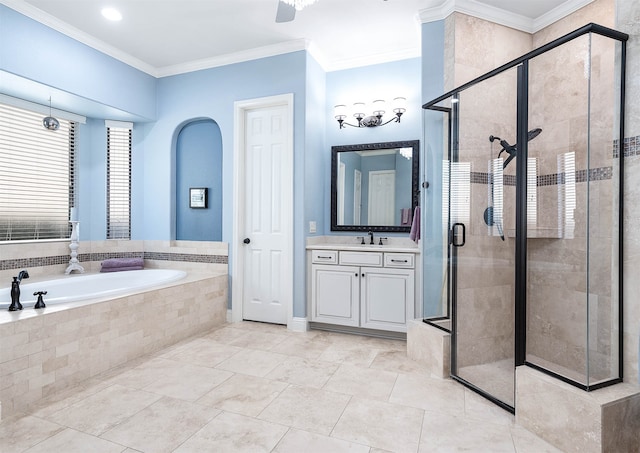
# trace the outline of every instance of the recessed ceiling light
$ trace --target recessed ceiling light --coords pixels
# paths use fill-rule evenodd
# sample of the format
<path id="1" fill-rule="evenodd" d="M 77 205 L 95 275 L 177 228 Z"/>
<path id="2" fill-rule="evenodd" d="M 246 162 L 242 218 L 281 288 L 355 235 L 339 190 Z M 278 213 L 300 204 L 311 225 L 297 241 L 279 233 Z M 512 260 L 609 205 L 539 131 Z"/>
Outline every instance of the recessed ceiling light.
<path id="1" fill-rule="evenodd" d="M 109 7 L 101 9 L 101 14 L 107 19 L 111 21 L 118 21 L 122 20 L 122 15 L 117 9 Z"/>

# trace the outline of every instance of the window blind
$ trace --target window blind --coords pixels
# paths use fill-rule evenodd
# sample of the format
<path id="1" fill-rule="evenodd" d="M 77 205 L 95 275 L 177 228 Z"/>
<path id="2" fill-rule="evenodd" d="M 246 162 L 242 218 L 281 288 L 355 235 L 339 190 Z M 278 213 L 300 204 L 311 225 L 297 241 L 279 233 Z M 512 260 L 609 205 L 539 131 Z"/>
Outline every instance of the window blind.
<path id="1" fill-rule="evenodd" d="M 61 239 L 70 237 L 69 217 L 74 198 L 75 174 L 75 122 L 60 119 L 60 128 L 56 131 L 46 130 L 42 124 L 43 114 L 0 103 L 0 241 L 19 240 Z"/>
<path id="2" fill-rule="evenodd" d="M 130 239 L 131 235 L 130 210 L 131 206 L 131 129 L 120 127 L 107 127 L 107 239 Z"/>

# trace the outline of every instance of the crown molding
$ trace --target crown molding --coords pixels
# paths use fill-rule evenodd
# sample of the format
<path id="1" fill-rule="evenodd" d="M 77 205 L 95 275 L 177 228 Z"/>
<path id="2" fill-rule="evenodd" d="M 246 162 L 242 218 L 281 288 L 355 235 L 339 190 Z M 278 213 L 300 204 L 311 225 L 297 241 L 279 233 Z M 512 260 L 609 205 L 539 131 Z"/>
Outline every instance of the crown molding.
<path id="1" fill-rule="evenodd" d="M 304 50 L 308 50 L 310 46 L 310 41 L 303 39 L 298 39 L 276 44 L 223 55 L 215 57 L 202 59 L 180 64 L 167 66 L 156 69 L 156 77 L 164 77 L 217 67 L 259 59 Z"/>
<path id="2" fill-rule="evenodd" d="M 422 10 L 418 13 L 421 23 L 425 23 L 443 20 L 454 12 L 458 12 L 502 25 L 529 33 L 535 33 L 594 1 L 595 0 L 570 0 L 537 18 L 533 19 L 472 0 L 445 0 L 440 5 Z"/>
<path id="3" fill-rule="evenodd" d="M 540 31 L 544 28 L 582 8 L 593 2 L 595 0 L 572 0 L 562 4 L 550 11 L 534 19 L 534 32 Z"/>
<path id="4" fill-rule="evenodd" d="M 32 19 L 69 37 L 118 60 L 141 71 L 153 76 L 157 78 L 157 69 L 153 66 L 101 41 L 82 31 L 27 3 L 21 0 L 0 0 L 0 3 L 14 10 L 23 15 Z"/>
<path id="5" fill-rule="evenodd" d="M 379 64 L 419 57 L 421 56 L 421 51 L 419 47 L 416 47 L 393 52 L 381 53 L 376 54 L 354 59 L 339 60 L 330 62 L 324 66 L 325 71 L 329 72 Z"/>

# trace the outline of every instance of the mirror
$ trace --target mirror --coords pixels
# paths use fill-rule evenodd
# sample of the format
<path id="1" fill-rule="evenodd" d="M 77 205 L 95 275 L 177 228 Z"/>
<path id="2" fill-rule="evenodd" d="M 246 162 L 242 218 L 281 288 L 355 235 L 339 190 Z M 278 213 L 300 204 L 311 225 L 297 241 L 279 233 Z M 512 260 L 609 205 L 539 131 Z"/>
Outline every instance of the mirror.
<path id="1" fill-rule="evenodd" d="M 419 140 L 338 146 L 332 146 L 331 215 L 331 231 L 341 231 L 410 232 L 414 210 L 418 203 L 419 151 Z"/>

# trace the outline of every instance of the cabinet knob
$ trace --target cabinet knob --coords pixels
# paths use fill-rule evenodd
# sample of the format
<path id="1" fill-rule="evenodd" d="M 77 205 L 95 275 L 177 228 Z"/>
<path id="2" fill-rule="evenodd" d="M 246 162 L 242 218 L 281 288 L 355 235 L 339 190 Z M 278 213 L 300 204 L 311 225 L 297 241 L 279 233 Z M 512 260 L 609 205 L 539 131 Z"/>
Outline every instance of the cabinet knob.
<path id="1" fill-rule="evenodd" d="M 251 242 L 250 238 L 246 238 L 243 240 L 244 244 L 249 244 Z"/>

